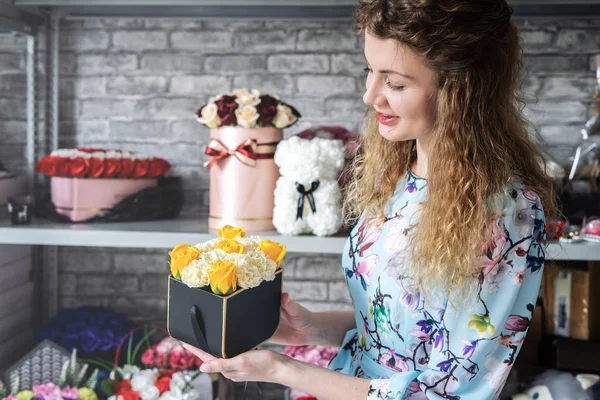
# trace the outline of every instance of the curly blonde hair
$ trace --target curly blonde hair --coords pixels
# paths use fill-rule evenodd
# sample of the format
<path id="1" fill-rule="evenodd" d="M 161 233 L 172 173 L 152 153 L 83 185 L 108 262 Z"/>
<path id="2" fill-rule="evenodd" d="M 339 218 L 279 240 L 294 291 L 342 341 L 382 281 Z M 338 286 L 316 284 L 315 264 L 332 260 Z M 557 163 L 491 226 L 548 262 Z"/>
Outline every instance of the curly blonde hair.
<path id="1" fill-rule="evenodd" d="M 491 222 L 500 216 L 501 210 L 490 201 L 502 193 L 512 178 L 517 177 L 540 196 L 547 217 L 553 217 L 557 211 L 552 179 L 546 174 L 545 157 L 528 132 L 529 125 L 522 113 L 524 103 L 521 90 L 522 48 L 516 26 L 510 21 L 512 9 L 502 0 L 361 0 L 356 12 L 357 29 L 360 34 L 368 33 L 382 40 L 392 39 L 408 47 L 436 72 L 438 81 L 437 114 L 428 160 L 428 195 L 420 214 L 419 226 L 412 239 L 413 282 L 424 294 L 441 289 L 444 295 L 461 292 L 478 277 L 477 263 L 492 236 L 486 234 Z M 373 109 L 368 112 L 359 155 L 353 164 L 353 179 L 349 186 L 344 207 L 346 223 L 355 224 L 363 212 L 376 218 L 384 216 L 384 206 L 416 157 L 415 140 L 395 142 L 388 141 L 379 134 L 375 113 Z"/>

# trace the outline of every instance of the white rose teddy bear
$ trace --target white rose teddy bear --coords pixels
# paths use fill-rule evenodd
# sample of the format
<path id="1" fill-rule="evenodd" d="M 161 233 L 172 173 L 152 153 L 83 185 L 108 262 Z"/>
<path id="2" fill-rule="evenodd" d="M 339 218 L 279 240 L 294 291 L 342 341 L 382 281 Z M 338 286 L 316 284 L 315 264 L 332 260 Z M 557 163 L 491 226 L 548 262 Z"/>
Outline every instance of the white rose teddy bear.
<path id="1" fill-rule="evenodd" d="M 289 139 L 279 142 L 273 161 L 279 166 L 280 176 L 276 184 L 273 223 L 277 231 L 285 235 L 297 235 L 305 233 L 313 233 L 318 236 L 325 236 L 335 234 L 340 228 L 342 223 L 341 202 L 341 193 L 338 182 L 338 176 L 344 165 L 344 144 L 339 140 L 316 138 L 309 140 L 294 136 Z"/>

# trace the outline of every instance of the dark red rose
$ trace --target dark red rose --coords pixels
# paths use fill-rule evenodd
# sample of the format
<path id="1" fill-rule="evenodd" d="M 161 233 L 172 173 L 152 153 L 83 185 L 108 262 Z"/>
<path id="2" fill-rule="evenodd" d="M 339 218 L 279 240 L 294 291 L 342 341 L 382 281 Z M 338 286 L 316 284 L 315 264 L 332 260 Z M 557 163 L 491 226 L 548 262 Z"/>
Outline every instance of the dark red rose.
<path id="1" fill-rule="evenodd" d="M 221 121 L 223 126 L 233 126 L 237 125 L 237 119 L 235 115 L 235 111 L 238 107 L 235 96 L 224 95 L 214 103 L 217 105 L 217 114 Z"/>
<path id="2" fill-rule="evenodd" d="M 88 173 L 90 165 L 89 163 L 89 159 L 85 159 L 82 157 L 77 157 L 70 160 L 69 165 L 69 172 L 71 176 L 76 178 L 80 178 L 84 177 Z"/>
<path id="3" fill-rule="evenodd" d="M 100 178 L 103 174 L 105 170 L 105 161 L 106 160 L 93 157 L 88 161 L 90 161 L 89 172 L 89 176 L 92 178 Z"/>
<path id="4" fill-rule="evenodd" d="M 163 176 L 167 174 L 171 168 L 171 166 L 166 160 L 158 158 L 153 158 L 155 159 L 150 160 L 149 171 L 149 176 L 154 178 L 155 177 Z"/>
<path id="5" fill-rule="evenodd" d="M 44 175 L 49 176 L 54 176 L 56 173 L 56 164 L 54 158 L 56 157 L 47 156 L 45 157 L 44 157 L 36 163 L 35 168 L 36 170 Z"/>
<path id="6" fill-rule="evenodd" d="M 272 122 L 277 113 L 277 106 L 280 101 L 269 95 L 260 95 L 260 102 L 257 106 L 257 111 L 259 115 L 257 122 L 258 126 L 269 126 Z"/>
<path id="7" fill-rule="evenodd" d="M 120 166 L 119 177 L 124 178 L 130 178 L 132 175 L 134 171 L 135 167 L 135 165 L 134 161 L 128 158 L 122 158 L 120 161 Z"/>
<path id="8" fill-rule="evenodd" d="M 165 377 L 158 378 L 156 382 L 155 381 L 155 386 L 158 388 L 161 395 L 170 389 L 171 377 L 169 377 L 165 376 Z"/>
<path id="9" fill-rule="evenodd" d="M 132 177 L 135 178 L 139 178 L 147 176 L 147 175 L 149 171 L 149 160 L 147 159 L 137 159 L 134 163 L 134 168 L 132 173 Z"/>
<path id="10" fill-rule="evenodd" d="M 52 176 L 61 176 L 63 177 L 70 176 L 70 170 L 69 165 L 71 160 L 65 157 L 53 157 L 54 159 L 55 174 Z"/>
<path id="11" fill-rule="evenodd" d="M 115 392 L 115 396 L 119 398 L 119 396 L 123 398 L 123 400 L 142 400 L 137 392 L 130 389 L 131 390 L 123 390 L 119 392 Z"/>
<path id="12" fill-rule="evenodd" d="M 119 174 L 121 167 L 121 163 L 120 159 L 106 159 L 105 162 L 104 174 L 103 176 L 107 178 L 115 177 Z"/>
<path id="13" fill-rule="evenodd" d="M 518 332 L 525 332 L 528 328 L 531 321 L 527 318 L 522 316 L 516 315 L 510 315 L 507 320 L 505 324 L 506 329 Z"/>
<path id="14" fill-rule="evenodd" d="M 132 389 L 130 380 L 128 379 L 124 379 L 121 381 L 115 381 L 114 386 L 115 393 L 116 392 L 127 391 Z"/>

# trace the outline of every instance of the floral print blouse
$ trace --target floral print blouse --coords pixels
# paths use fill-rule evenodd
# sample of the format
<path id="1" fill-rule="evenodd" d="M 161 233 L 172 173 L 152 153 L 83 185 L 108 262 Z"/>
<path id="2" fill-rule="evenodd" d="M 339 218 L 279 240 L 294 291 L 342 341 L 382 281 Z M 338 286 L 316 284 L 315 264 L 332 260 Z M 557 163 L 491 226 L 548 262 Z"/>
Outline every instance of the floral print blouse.
<path id="1" fill-rule="evenodd" d="M 418 400 L 425 399 L 480 400 L 496 398 L 500 393 L 525 337 L 539 292 L 545 255 L 545 225 L 541 202 L 535 193 L 525 189 L 522 182 L 514 181 L 509 185 L 503 214 L 492 228 L 493 241 L 486 254 L 482 255 L 480 267 L 481 277 L 474 295 L 478 297 L 458 311 L 448 305 L 447 299 L 431 304 L 418 293 L 409 291 L 402 273 L 409 264 L 408 238 L 417 224 L 417 211 L 426 197 L 427 182 L 408 171 L 388 204 L 388 212 L 384 222 L 374 223 L 363 217 L 351 233 L 343 254 L 343 269 L 355 308 L 356 328 L 347 332 L 338 355 L 330 362 L 329 369 L 371 380 L 367 399 L 397 400 L 404 399 Z"/>

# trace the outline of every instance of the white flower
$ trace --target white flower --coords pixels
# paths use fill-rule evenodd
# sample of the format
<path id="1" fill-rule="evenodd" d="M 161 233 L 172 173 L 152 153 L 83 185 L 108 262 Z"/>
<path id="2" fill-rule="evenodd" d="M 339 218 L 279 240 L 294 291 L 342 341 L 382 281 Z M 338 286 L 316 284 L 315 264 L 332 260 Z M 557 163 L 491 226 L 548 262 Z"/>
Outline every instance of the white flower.
<path id="1" fill-rule="evenodd" d="M 154 369 L 145 369 L 134 373 L 131 379 L 131 385 L 132 389 L 136 391 L 142 395 L 142 391 L 146 390 L 149 386 L 154 387 L 154 383 L 158 374 L 158 371 Z M 148 396 L 152 396 L 152 393 L 149 392 L 145 394 Z M 159 398 L 157 394 L 156 399 Z"/>
<path id="2" fill-rule="evenodd" d="M 284 128 L 290 125 L 296 121 L 297 117 L 293 113 L 290 107 L 282 104 L 277 105 L 277 114 L 273 120 L 273 124 L 278 128 Z"/>
<path id="3" fill-rule="evenodd" d="M 238 124 L 239 125 L 245 128 L 251 128 L 255 127 L 257 119 L 260 117 L 255 106 L 251 105 L 245 105 L 235 110 L 236 115 Z"/>
<path id="4" fill-rule="evenodd" d="M 244 106 L 244 105 L 257 106 L 260 102 L 260 92 L 254 89 L 251 92 L 246 89 L 242 89 L 234 91 L 234 95 L 236 96 L 236 101 L 239 105 Z"/>
<path id="5" fill-rule="evenodd" d="M 216 128 L 222 123 L 217 113 L 218 109 L 217 105 L 214 103 L 209 103 L 203 107 L 201 112 L 201 116 L 197 118 L 198 122 L 203 124 L 212 129 Z"/>
<path id="6" fill-rule="evenodd" d="M 182 282 L 190 287 L 203 287 L 209 285 L 210 281 L 209 273 L 213 270 L 209 262 L 208 262 L 201 256 L 198 260 L 194 260 L 185 268 L 183 270 L 181 274 L 181 278 Z"/>
<path id="7" fill-rule="evenodd" d="M 123 368 L 118 368 L 118 370 L 121 376 L 125 379 L 131 379 L 132 375 L 140 371 L 140 368 L 134 365 L 130 365 L 128 364 L 121 367 Z M 111 372 L 111 379 L 115 379 L 114 372 Z"/>
<path id="8" fill-rule="evenodd" d="M 182 346 L 180 341 L 175 339 L 171 337 L 165 337 L 159 344 L 155 350 L 159 353 L 166 353 L 175 351 L 176 352 L 183 352 L 184 350 L 183 346 Z"/>

